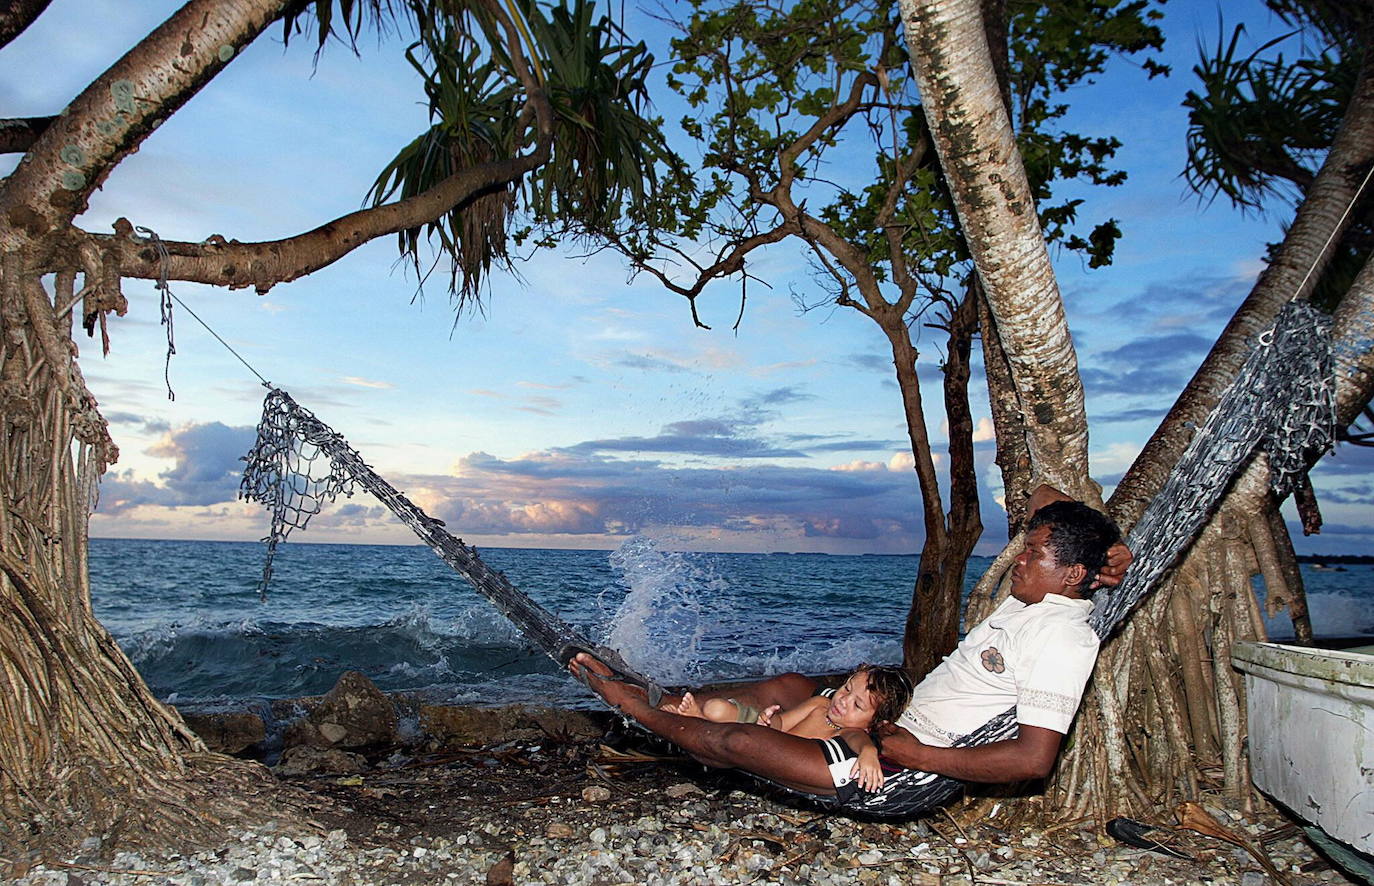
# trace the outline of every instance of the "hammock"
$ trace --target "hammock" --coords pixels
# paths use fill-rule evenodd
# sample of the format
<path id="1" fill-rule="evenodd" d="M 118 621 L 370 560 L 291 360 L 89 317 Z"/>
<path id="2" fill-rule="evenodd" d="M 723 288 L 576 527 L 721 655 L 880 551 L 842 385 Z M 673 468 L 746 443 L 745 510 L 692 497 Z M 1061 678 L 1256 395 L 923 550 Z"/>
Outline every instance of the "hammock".
<path id="1" fill-rule="evenodd" d="M 1116 589 L 1098 591 L 1090 624 L 1105 640 L 1177 560 L 1219 504 L 1226 490 L 1260 448 L 1268 453 L 1273 491 L 1284 497 L 1317 458 L 1332 447 L 1334 423 L 1334 389 L 1328 318 L 1304 302 L 1289 302 L 1271 329 L 1261 335 L 1242 369 L 1126 540 L 1136 557 L 1129 574 Z M 448 532 L 441 521 L 431 518 L 368 467 L 347 441 L 282 391 L 269 385 L 256 443 L 247 456 L 240 496 L 270 508 L 272 521 L 260 591 L 265 593 L 276 548 L 295 528 L 304 528 L 325 503 L 360 486 L 373 494 L 544 652 L 562 667 L 579 651 L 589 651 L 627 681 L 644 687 L 652 696 L 661 691 L 653 681 L 628 666 L 616 651 L 595 644 L 519 590 L 501 573 L 485 565 L 474 550 Z M 946 801 L 964 786 L 960 781 L 910 769 L 892 776 L 881 794 L 860 793 L 844 807 L 856 813 L 906 817 Z M 1013 738 L 1018 730 L 1014 707 L 954 742 L 956 748 Z M 834 797 L 802 794 L 824 805 L 839 805 Z"/>

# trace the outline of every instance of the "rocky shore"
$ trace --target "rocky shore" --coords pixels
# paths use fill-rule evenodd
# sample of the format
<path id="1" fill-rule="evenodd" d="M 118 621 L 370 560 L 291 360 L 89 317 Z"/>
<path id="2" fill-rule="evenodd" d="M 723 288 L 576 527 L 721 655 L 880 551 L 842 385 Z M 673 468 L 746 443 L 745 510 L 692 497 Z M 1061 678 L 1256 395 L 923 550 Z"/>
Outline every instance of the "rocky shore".
<path id="1" fill-rule="evenodd" d="M 330 699 L 313 699 L 293 727 L 297 745 L 276 737 L 276 774 L 304 795 L 309 820 L 273 820 L 225 835 L 217 845 L 179 847 L 175 852 L 118 852 L 94 832 L 72 858 L 30 860 L 7 872 L 10 882 L 32 886 L 288 883 L 355 884 L 703 884 L 1066 884 L 1262 884 L 1275 881 L 1252 852 L 1218 839 L 1172 828 L 1173 816 L 1161 809 L 1159 833 L 1188 859 L 1126 846 L 1098 833 L 1091 821 L 1032 826 L 1009 821 L 1010 805 L 976 798 L 916 821 L 860 821 L 820 810 L 735 774 L 711 772 L 619 728 L 611 716 L 522 709 L 434 709 L 422 714 L 429 734 L 405 725 L 408 715 L 390 719 L 366 686 L 354 680 Z M 1216 798 L 1203 798 L 1207 809 L 1223 827 L 1247 842 L 1290 884 L 1345 884 L 1350 881 L 1326 867 L 1293 826 L 1271 809 L 1246 813 Z M 232 719 L 198 726 L 211 741 L 240 741 L 259 734 L 254 722 Z M 373 742 L 347 747 L 377 715 L 412 740 L 392 747 Z M 265 733 L 251 745 L 259 751 L 275 744 Z"/>

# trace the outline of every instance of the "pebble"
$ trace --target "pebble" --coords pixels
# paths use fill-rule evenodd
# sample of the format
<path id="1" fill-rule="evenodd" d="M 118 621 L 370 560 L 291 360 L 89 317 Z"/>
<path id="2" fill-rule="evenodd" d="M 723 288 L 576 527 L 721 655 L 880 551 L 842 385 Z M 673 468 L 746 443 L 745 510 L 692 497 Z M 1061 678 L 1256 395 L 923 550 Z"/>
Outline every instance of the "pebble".
<path id="1" fill-rule="evenodd" d="M 486 884 L 491 870 L 515 852 L 509 881 L 515 884 L 642 884 L 660 886 L 754 881 L 760 884 L 900 884 L 962 886 L 970 881 L 1011 884 L 1046 883 L 1158 886 L 1203 883 L 1261 886 L 1269 880 L 1252 861 L 1200 837 L 1192 843 L 1197 861 L 1174 859 L 1113 843 L 1100 844 L 1090 827 L 1060 829 L 1047 838 L 1027 829 L 966 826 L 969 838 L 951 836 L 947 827 L 909 823 L 873 824 L 829 816 L 819 832 L 814 815 L 758 798 L 701 798 L 650 815 L 635 812 L 616 818 L 616 805 L 567 810 L 568 820 L 471 822 L 466 833 L 416 834 L 385 823 L 377 828 L 393 845 L 363 846 L 341 831 L 293 834 L 285 826 L 237 832 L 218 847 L 164 854 L 120 852 L 100 863 L 91 860 L 101 844 L 96 837 L 82 842 L 76 868 L 37 865 L 13 882 L 19 886 L 58 886 L 75 883 L 138 886 L 161 883 L 195 886 L 299 882 L 329 886 L 381 886 L 385 884 Z M 1315 856 L 1300 840 L 1292 837 L 1265 847 L 1270 857 L 1295 886 L 1342 886 L 1349 882 L 1334 872 L 1300 873 L 1297 866 Z M 1254 840 L 1275 821 L 1232 821 L 1232 828 Z M 1025 849 L 1042 842 L 1056 851 Z"/>
<path id="2" fill-rule="evenodd" d="M 597 785 L 587 787 L 582 790 L 581 795 L 584 801 L 590 803 L 602 803 L 610 799 L 611 795 L 611 791 L 606 787 Z"/>

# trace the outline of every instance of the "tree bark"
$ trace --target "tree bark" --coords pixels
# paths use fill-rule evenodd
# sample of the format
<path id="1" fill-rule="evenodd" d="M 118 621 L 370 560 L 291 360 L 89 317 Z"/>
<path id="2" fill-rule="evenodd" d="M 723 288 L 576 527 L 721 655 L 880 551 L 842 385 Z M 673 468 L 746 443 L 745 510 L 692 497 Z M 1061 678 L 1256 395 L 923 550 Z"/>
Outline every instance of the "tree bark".
<path id="1" fill-rule="evenodd" d="M 945 411 L 948 419 L 950 495 L 949 516 L 941 518 L 934 532 L 929 524 L 904 633 L 904 666 L 917 682 L 938 665 L 957 646 L 964 579 L 968 558 L 982 533 L 973 450 L 973 425 L 968 398 L 970 346 L 977 319 L 974 294 L 970 292 L 951 315 L 943 385 Z M 919 381 L 912 372 L 909 383 L 917 386 L 914 404 L 919 413 Z M 910 335 L 904 326 L 896 333 L 909 347 Z M 904 401 L 908 392 L 903 388 Z"/>
<path id="2" fill-rule="evenodd" d="M 1087 428 L 1082 385 L 1063 307 L 1009 119 L 990 57 L 978 4 L 972 0 L 901 0 L 903 23 L 923 105 L 969 248 L 1001 336 L 1026 422 L 1028 445 L 1035 477 L 1085 501 L 1100 502 L 1100 491 L 1088 480 Z"/>
<path id="3" fill-rule="evenodd" d="M 983 359 L 991 413 L 996 439 L 995 462 L 1001 471 L 1009 539 L 1018 532 L 1025 517 L 1026 506 L 1031 490 L 1031 459 L 1026 447 L 1026 431 L 1011 375 L 1011 370 L 993 317 L 979 288 L 979 314 Z"/>
<path id="4" fill-rule="evenodd" d="M 50 4 L 51 0 L 5 0 L 0 5 L 0 48 L 5 47 L 31 25 Z"/>

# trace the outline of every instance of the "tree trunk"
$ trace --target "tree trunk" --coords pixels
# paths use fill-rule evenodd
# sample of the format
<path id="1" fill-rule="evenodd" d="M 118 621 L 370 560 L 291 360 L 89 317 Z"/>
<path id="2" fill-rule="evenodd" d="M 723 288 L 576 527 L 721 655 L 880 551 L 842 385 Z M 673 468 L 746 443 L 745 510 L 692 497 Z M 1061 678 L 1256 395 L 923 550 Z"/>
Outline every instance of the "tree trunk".
<path id="1" fill-rule="evenodd" d="M 495 180 L 508 184 L 549 157 L 552 110 L 525 63 L 515 29 L 497 6 L 489 9 L 504 29 L 510 66 L 528 95 L 519 117 L 530 128 L 534 143 L 526 154 L 466 169 L 416 197 L 353 214 L 300 237 L 272 244 L 165 244 L 171 253 L 165 266 L 153 245 L 132 238 L 132 225 L 121 219 L 113 238 L 92 236 L 71 224 L 113 168 L 265 29 L 282 12 L 282 0 L 191 0 L 86 89 L 38 136 L 12 175 L 0 182 L 0 424 L 0 593 L 7 612 L 0 629 L 0 850 L 16 859 L 35 846 L 61 853 L 86 836 L 104 836 L 106 845 L 220 839 L 225 823 L 277 814 L 300 815 L 262 767 L 211 754 L 171 708 L 157 702 L 120 648 L 92 615 L 87 574 L 87 523 L 100 476 L 119 456 L 75 361 L 74 309 L 91 318 L 125 307 L 118 288 L 122 275 L 197 277 L 264 287 L 326 264 L 378 235 L 432 220 Z M 44 287 L 43 275 L 54 272 L 52 293 Z"/>
<path id="2" fill-rule="evenodd" d="M 37 846 L 59 851 L 92 834 L 119 842 L 155 842 L 218 834 L 216 818 L 205 813 L 211 789 L 204 779 L 211 769 L 238 783 L 213 805 L 223 821 L 245 812 L 249 794 L 271 781 L 263 768 L 210 755 L 172 709 L 155 700 L 125 655 L 91 612 L 87 571 L 87 518 L 100 477 L 117 452 L 73 359 L 69 313 L 59 317 L 39 281 L 15 272 L 22 259 L 7 254 L 0 280 L 6 340 L 0 347 L 4 434 L 0 452 L 0 590 L 7 613 L 0 625 L 0 681 L 0 845 L 12 859 Z"/>
<path id="3" fill-rule="evenodd" d="M 973 0 L 901 0 L 903 22 L 923 106 L 969 248 L 1004 346 L 1027 429 L 1027 444 L 1034 476 L 1086 501 L 1100 502 L 1100 492 L 1088 478 L 1087 429 L 1081 380 L 1059 292 L 987 44 L 978 3 Z"/>
<path id="4" fill-rule="evenodd" d="M 1243 749 L 1244 704 L 1228 662 L 1231 643 L 1263 633 L 1249 578 L 1260 565 L 1251 555 L 1245 521 L 1230 516 L 1260 513 L 1267 502 L 1266 461 L 1261 458 L 1242 477 L 1185 562 L 1117 636 L 1105 644 L 1077 721 L 1077 731 L 1048 787 L 1046 809 L 1061 816 L 1143 814 L 1212 782 L 1236 796 L 1248 796 Z M 924 106 L 1004 346 L 1025 420 L 1033 475 L 1089 500 L 1081 390 L 1056 292 L 993 76 L 974 1 L 903 0 L 903 18 Z M 1277 258 L 1186 393 L 1187 408 L 1171 416 L 1114 497 L 1114 511 L 1128 529 L 1160 486 L 1188 441 L 1183 422 L 1201 423 L 1239 367 L 1253 334 L 1267 326 L 1284 300 L 1307 290 L 1341 224 L 1340 219 L 1374 150 L 1374 97 L 1366 70 L 1336 141 Z M 1343 303 L 1337 338 L 1350 350 L 1341 361 L 1340 411 L 1368 401 L 1371 351 L 1370 307 L 1357 290 L 1370 284 L 1364 273 Z"/>
<path id="5" fill-rule="evenodd" d="M 976 304 L 971 291 L 954 311 L 950 319 L 947 356 L 943 377 L 944 402 L 948 423 L 950 465 L 950 509 L 947 517 L 941 515 L 937 532 L 928 524 L 904 634 L 904 666 L 917 682 L 936 667 L 957 645 L 965 574 L 968 559 L 982 532 L 973 455 L 973 424 L 968 402 L 969 363 L 972 336 L 976 327 Z M 904 324 L 893 332 L 910 347 L 909 333 Z M 919 387 L 910 403 L 919 412 Z M 914 370 L 905 383 L 918 386 Z M 908 399 L 907 387 L 902 387 L 904 402 Z"/>

